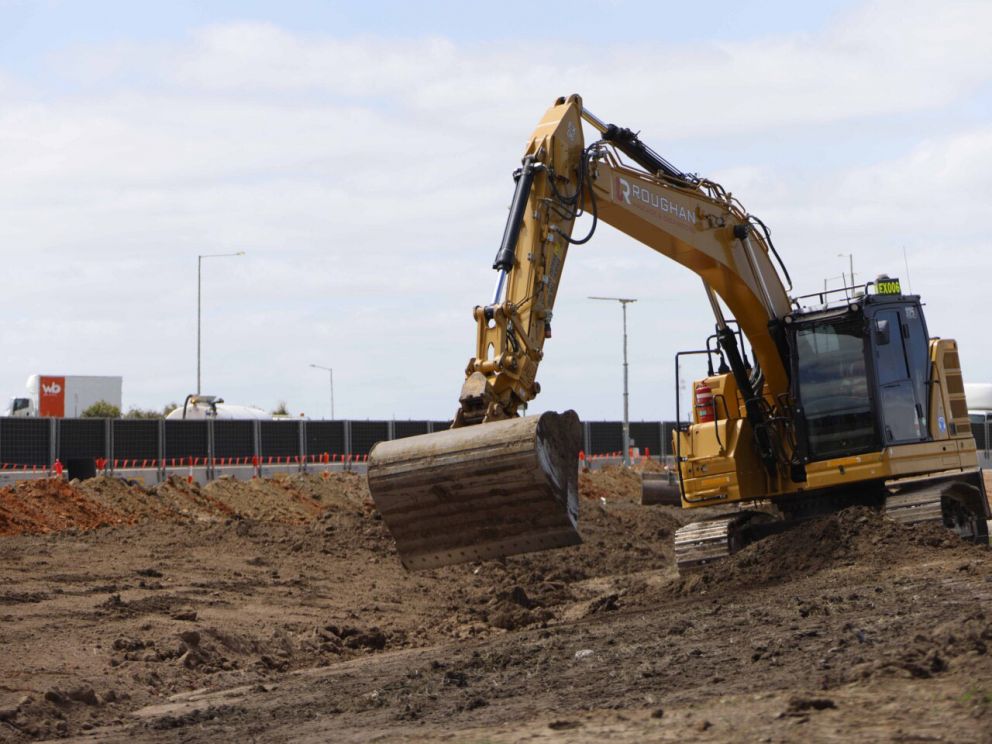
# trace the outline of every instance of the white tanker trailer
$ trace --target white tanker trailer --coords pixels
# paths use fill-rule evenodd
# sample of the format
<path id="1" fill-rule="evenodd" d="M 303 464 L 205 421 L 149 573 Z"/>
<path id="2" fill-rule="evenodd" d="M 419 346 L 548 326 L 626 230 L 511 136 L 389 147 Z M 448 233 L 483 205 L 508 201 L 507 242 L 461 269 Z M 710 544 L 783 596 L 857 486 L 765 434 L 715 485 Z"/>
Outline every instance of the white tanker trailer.
<path id="1" fill-rule="evenodd" d="M 225 403 L 222 398 L 216 396 L 200 395 L 188 395 L 183 405 L 168 414 L 167 419 L 172 420 L 180 419 L 191 420 L 220 419 L 253 420 L 270 420 L 277 417 L 263 409 L 253 406 Z"/>

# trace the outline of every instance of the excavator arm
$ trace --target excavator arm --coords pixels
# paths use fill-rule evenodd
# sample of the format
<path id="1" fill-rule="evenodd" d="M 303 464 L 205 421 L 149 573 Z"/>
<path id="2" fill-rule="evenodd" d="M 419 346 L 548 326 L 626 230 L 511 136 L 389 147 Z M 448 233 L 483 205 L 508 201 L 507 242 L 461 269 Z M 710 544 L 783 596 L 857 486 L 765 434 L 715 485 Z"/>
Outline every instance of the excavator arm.
<path id="1" fill-rule="evenodd" d="M 454 428 L 516 417 L 518 409 L 536 396 L 541 388 L 535 379 L 546 339 L 550 337 L 553 310 L 574 221 L 582 209 L 582 172 L 585 157 L 579 106 L 553 107 L 546 113 L 527 145 L 521 168 L 514 173 L 516 186 L 505 231 L 492 268 L 499 273 L 492 301 L 473 310 L 477 328 L 476 354 L 468 363 L 466 377 L 454 423 Z"/>
<path id="2" fill-rule="evenodd" d="M 648 148 L 628 129 L 605 124 L 584 108 L 578 95 L 558 100 L 545 115 L 528 144 L 521 168 L 515 173 L 516 187 L 504 236 L 492 268 L 499 273 L 492 303 L 474 308 L 477 327 L 476 355 L 469 361 L 454 427 L 500 420 L 515 416 L 519 407 L 535 397 L 540 389 L 535 377 L 551 327 L 554 303 L 569 245 L 590 239 L 600 219 L 698 274 L 715 315 L 719 344 L 728 360 L 755 436 L 758 453 L 771 474 L 784 465 L 765 419 L 789 391 L 783 323 L 790 306 L 788 292 L 772 262 L 773 251 L 760 222 L 756 222 L 732 196 L 716 183 L 683 173 Z M 757 385 L 716 298 L 721 298 L 752 346 L 765 385 Z M 593 216 L 590 233 L 577 241 L 571 234 L 575 218 L 584 211 Z M 580 121 L 585 120 L 601 137 L 585 148 Z M 623 164 L 621 154 L 641 167 Z"/>

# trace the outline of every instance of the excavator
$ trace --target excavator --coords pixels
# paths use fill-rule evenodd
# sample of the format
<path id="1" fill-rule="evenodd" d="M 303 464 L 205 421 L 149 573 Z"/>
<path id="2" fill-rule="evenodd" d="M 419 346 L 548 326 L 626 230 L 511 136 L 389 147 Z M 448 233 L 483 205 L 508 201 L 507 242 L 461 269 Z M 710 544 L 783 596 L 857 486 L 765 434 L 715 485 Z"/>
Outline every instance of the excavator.
<path id="1" fill-rule="evenodd" d="M 395 539 L 400 559 L 408 569 L 422 569 L 580 543 L 577 488 L 581 425 L 575 412 L 519 415 L 540 390 L 537 378 L 568 248 L 589 242 L 601 220 L 696 274 L 714 317 L 714 332 L 701 347 L 676 354 L 676 371 L 683 357 L 696 354 L 706 364 L 707 377 L 694 382 L 691 416 L 672 433 L 681 505 L 686 509 L 718 506 L 717 515 L 681 527 L 674 536 L 678 569 L 691 569 L 729 556 L 749 543 L 800 521 L 853 505 L 870 505 L 901 523 L 939 522 L 970 540 L 988 543 L 992 514 L 970 427 L 957 342 L 929 336 L 919 296 L 903 293 L 900 280 L 884 276 L 857 286 L 797 297 L 766 225 L 716 182 L 677 169 L 642 142 L 636 132 L 601 121 L 574 95 L 558 99 L 543 116 L 525 148 L 501 244 L 492 267 L 498 274 L 491 301 L 474 309 L 477 340 L 450 430 L 376 444 L 369 457 L 368 482 L 374 502 Z M 573 224 L 582 213 L 590 215 L 588 234 L 574 237 Z M 586 145 L 583 123 L 599 136 Z"/>

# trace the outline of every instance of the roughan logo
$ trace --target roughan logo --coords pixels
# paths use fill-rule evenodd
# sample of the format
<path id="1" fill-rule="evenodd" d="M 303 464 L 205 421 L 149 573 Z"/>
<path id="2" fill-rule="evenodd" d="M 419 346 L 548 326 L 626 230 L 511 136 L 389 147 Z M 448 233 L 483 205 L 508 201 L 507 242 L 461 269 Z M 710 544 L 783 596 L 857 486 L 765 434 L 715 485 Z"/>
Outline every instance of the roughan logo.
<path id="1" fill-rule="evenodd" d="M 679 204 L 636 183 L 632 184 L 625 178 L 617 175 L 616 184 L 617 190 L 616 197 L 627 204 L 643 208 L 646 207 L 653 211 L 657 211 L 666 216 L 673 217 L 689 225 L 696 225 L 696 216 L 693 211 Z"/>
<path id="2" fill-rule="evenodd" d="M 58 395 L 62 393 L 62 388 L 60 384 L 56 382 L 53 382 L 49 384 L 41 384 L 42 391 L 44 395 Z"/>

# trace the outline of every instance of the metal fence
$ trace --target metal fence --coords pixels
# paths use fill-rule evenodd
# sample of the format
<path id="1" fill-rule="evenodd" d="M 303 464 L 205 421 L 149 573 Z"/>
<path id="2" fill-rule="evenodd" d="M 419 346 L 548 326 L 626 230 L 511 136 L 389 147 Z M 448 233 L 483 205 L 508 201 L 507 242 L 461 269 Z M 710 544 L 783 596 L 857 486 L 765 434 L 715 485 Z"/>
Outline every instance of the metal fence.
<path id="1" fill-rule="evenodd" d="M 4 468 L 51 468 L 56 461 L 104 460 L 115 468 L 117 463 L 179 463 L 237 459 L 311 460 L 321 456 L 361 458 L 368 454 L 375 443 L 448 429 L 450 421 L 296 420 L 210 420 L 202 421 L 113 419 L 0 418 L 0 465 Z M 622 449 L 622 423 L 617 421 L 584 422 L 583 450 L 588 455 L 620 453 Z M 673 422 L 630 422 L 632 446 L 659 456 L 669 455 Z"/>

